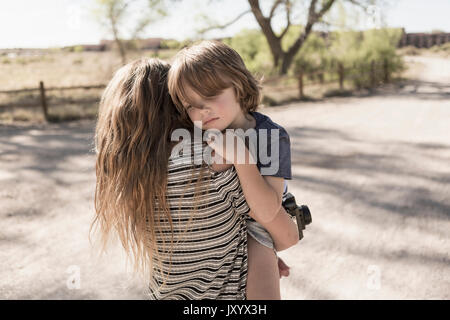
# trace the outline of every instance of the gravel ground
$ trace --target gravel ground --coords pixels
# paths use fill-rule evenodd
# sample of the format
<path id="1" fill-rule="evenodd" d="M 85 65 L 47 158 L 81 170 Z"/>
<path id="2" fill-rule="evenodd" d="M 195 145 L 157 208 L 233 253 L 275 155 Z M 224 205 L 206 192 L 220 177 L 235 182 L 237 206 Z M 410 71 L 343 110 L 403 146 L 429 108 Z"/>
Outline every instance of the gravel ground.
<path id="1" fill-rule="evenodd" d="M 403 88 L 387 87 L 368 97 L 331 98 L 324 101 L 293 104 L 261 110 L 287 129 L 291 137 L 293 170 L 293 179 L 289 183 L 290 190 L 300 202 L 309 205 L 314 220 L 305 232 L 305 238 L 296 246 L 278 254 L 291 266 L 291 276 L 281 279 L 282 299 L 450 299 L 450 277 L 450 60 L 428 57 L 408 57 L 408 61 L 416 72 Z M 88 230 L 93 213 L 93 194 L 95 186 L 94 155 L 92 151 L 92 141 L 95 123 L 89 120 L 69 123 L 32 125 L 0 125 L 0 299 L 143 299 L 144 283 L 133 274 L 120 247 L 112 247 L 106 256 L 98 256 L 89 243 Z"/>

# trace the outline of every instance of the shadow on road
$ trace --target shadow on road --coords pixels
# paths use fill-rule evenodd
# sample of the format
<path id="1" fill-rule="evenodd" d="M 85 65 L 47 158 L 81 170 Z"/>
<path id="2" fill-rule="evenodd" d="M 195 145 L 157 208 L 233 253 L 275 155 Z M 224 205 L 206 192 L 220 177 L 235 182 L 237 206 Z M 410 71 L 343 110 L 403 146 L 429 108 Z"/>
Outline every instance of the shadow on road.
<path id="1" fill-rule="evenodd" d="M 371 208 L 379 208 L 391 213 L 406 216 L 418 216 L 436 219 L 448 219 L 450 215 L 450 200 L 444 191 L 448 191 L 448 186 L 450 182 L 450 169 L 445 172 L 421 168 L 410 160 L 419 157 L 429 157 L 434 162 L 439 162 L 441 168 L 447 166 L 450 161 L 450 157 L 445 155 L 439 156 L 438 153 L 450 155 L 450 146 L 440 144 L 401 142 L 389 142 L 371 141 L 366 138 L 361 140 L 342 131 L 309 127 L 297 127 L 288 129 L 291 139 L 299 144 L 292 144 L 292 165 L 304 167 L 303 172 L 308 172 L 308 168 L 319 168 L 331 171 L 329 180 L 325 173 L 322 177 L 294 174 L 292 184 L 306 190 L 312 189 L 321 194 L 327 193 L 340 198 L 345 202 L 351 201 L 356 199 Z M 345 145 L 349 143 L 357 146 L 351 151 L 340 154 L 334 150 L 328 150 L 317 147 L 318 141 L 322 146 L 329 142 L 335 145 Z M 353 175 L 366 176 L 366 185 L 354 184 L 347 178 Z M 396 180 L 406 182 L 402 185 L 387 183 L 382 177 L 390 176 L 390 180 Z M 388 194 L 398 193 L 398 198 L 386 199 Z M 379 153 L 364 152 L 359 150 L 379 150 Z M 379 220 L 368 214 L 367 219 Z"/>

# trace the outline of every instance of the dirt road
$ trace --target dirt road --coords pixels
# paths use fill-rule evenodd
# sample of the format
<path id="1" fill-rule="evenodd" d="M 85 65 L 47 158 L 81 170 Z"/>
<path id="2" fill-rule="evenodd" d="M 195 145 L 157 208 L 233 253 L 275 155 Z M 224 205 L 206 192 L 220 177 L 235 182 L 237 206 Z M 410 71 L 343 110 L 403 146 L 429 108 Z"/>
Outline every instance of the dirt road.
<path id="1" fill-rule="evenodd" d="M 294 104 L 261 110 L 287 129 L 291 137 L 293 169 L 293 179 L 289 183 L 290 190 L 300 202 L 308 204 L 313 213 L 313 224 L 307 227 L 304 239 L 295 247 L 279 253 L 291 267 L 291 276 L 282 280 L 282 298 L 287 299 L 450 299 L 450 60 L 426 57 L 412 57 L 408 59 L 420 75 L 401 89 L 387 88 L 367 97 L 335 98 L 320 102 Z M 91 151 L 94 126 L 92 120 L 70 123 L 42 125 L 0 125 L 0 299 L 143 299 L 144 284 L 126 268 L 125 257 L 118 247 L 106 256 L 97 258 L 86 237 L 93 212 L 93 193 L 95 185 L 94 156 Z"/>

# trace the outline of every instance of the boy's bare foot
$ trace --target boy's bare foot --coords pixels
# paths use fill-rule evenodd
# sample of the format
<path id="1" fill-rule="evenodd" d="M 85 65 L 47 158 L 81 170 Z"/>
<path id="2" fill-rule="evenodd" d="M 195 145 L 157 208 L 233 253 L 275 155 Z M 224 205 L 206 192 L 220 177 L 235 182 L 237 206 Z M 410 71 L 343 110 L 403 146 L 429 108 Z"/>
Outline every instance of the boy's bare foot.
<path id="1" fill-rule="evenodd" d="M 283 276 L 288 277 L 289 275 L 289 271 L 290 267 L 286 265 L 282 259 L 278 257 L 278 263 L 279 273 L 280 279 Z"/>

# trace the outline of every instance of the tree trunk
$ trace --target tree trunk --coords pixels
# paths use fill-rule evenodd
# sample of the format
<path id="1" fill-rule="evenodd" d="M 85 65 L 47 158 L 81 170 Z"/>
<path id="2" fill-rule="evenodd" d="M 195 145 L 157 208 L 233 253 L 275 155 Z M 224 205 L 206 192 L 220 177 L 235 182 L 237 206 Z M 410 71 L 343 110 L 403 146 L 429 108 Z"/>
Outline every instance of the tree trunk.
<path id="1" fill-rule="evenodd" d="M 125 65 L 127 60 L 126 57 L 126 51 L 122 42 L 116 35 L 116 33 L 114 33 L 115 42 L 118 48 L 121 59 L 122 65 Z"/>
<path id="2" fill-rule="evenodd" d="M 279 73 L 280 75 L 284 75 L 287 74 L 287 73 L 295 55 L 298 51 L 288 51 L 288 52 L 284 54 L 282 58 L 282 62 L 281 67 Z"/>
<path id="3" fill-rule="evenodd" d="M 122 42 L 119 37 L 118 31 L 115 18 L 114 18 L 111 13 L 110 17 L 111 27 L 113 33 L 114 39 L 115 42 L 117 46 L 121 57 L 122 65 L 125 65 L 127 60 L 126 57 L 126 51 Z"/>
<path id="4" fill-rule="evenodd" d="M 272 28 L 270 19 L 264 16 L 259 5 L 259 0 L 248 0 L 250 6 L 253 14 L 259 25 L 267 41 L 273 58 L 274 66 L 278 67 L 280 60 L 284 60 L 282 57 L 284 53 L 281 44 L 281 38 L 277 37 Z"/>
<path id="5" fill-rule="evenodd" d="M 298 37 L 294 44 L 286 51 L 283 50 L 281 43 L 282 43 L 282 39 L 285 34 L 284 31 L 281 36 L 277 36 L 273 30 L 271 24 L 272 14 L 268 17 L 264 16 L 260 7 L 259 0 L 248 0 L 251 10 L 261 29 L 268 43 L 273 58 L 274 66 L 278 67 L 281 59 L 281 66 L 279 69 L 279 75 L 286 75 L 292 63 L 294 57 L 308 37 L 312 30 L 313 25 L 329 10 L 335 1 L 336 0 L 328 0 L 324 2 L 320 11 L 316 12 L 316 4 L 318 0 L 312 0 L 310 4 L 308 15 L 308 20 L 305 26 L 305 30 Z M 288 27 L 291 26 L 289 22 Z"/>

